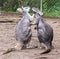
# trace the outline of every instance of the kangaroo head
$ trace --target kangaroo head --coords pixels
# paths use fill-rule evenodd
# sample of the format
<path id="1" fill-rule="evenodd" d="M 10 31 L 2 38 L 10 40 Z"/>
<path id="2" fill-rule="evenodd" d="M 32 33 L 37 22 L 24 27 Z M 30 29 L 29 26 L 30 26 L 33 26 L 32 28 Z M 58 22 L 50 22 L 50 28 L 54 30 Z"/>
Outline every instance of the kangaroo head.
<path id="1" fill-rule="evenodd" d="M 30 7 L 24 7 L 22 6 L 21 8 L 17 8 L 17 11 L 23 13 L 28 13 L 30 11 Z"/>
<path id="2" fill-rule="evenodd" d="M 43 12 L 38 9 L 39 8 L 33 7 L 32 9 L 35 15 L 36 14 L 37 14 L 41 16 L 43 15 Z"/>
<path id="3" fill-rule="evenodd" d="M 43 12 L 41 12 L 38 8 L 34 7 L 32 9 L 34 13 L 34 23 L 37 24 L 41 18 L 42 14 L 43 16 Z"/>

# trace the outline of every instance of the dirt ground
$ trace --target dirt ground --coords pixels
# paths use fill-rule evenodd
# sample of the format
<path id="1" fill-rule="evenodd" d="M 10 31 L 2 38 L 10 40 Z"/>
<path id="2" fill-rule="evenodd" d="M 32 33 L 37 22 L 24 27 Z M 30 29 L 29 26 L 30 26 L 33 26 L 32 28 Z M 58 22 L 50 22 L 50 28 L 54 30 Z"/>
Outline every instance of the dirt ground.
<path id="1" fill-rule="evenodd" d="M 11 15 L 13 16 L 0 16 L 0 59 L 60 59 L 60 19 L 56 19 L 52 18 L 54 19 L 48 18 L 44 18 L 46 22 L 52 26 L 54 31 L 54 37 L 53 42 L 54 50 L 53 48 L 51 52 L 47 54 L 41 55 L 39 54 L 44 50 L 40 50 L 40 48 L 32 49 L 27 49 L 20 51 L 14 51 L 9 53 L 5 55 L 3 55 L 1 54 L 5 51 L 3 50 L 11 47 L 14 47 L 16 44 L 15 33 L 15 29 L 18 22 L 20 18 L 18 17 L 20 16 L 15 16 Z M 39 43 L 37 37 L 37 33 L 35 29 L 34 31 L 34 25 L 32 27 L 31 26 L 33 35 L 32 39 L 30 43 L 32 45 L 38 45 L 39 47 Z"/>

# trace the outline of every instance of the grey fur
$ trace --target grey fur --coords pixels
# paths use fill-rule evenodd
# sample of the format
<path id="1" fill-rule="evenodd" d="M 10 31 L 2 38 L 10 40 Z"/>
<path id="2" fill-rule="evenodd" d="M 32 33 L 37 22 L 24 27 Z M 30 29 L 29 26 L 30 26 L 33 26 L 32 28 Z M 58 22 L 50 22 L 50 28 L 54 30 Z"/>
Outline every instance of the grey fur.
<path id="1" fill-rule="evenodd" d="M 32 35 L 30 23 L 31 19 L 30 21 L 31 17 L 32 16 L 28 13 L 30 9 L 28 8 L 30 7 L 22 7 L 24 8 L 20 8 L 22 10 L 19 10 L 19 8 L 16 10 L 20 11 L 18 12 L 22 11 L 23 17 L 21 20 L 21 21 L 18 22 L 16 29 L 16 39 L 18 42 L 23 44 L 22 48 L 26 47 L 25 48 L 27 47 L 25 46 L 29 43 L 27 42 L 30 42 Z"/>
<path id="2" fill-rule="evenodd" d="M 44 21 L 41 17 L 40 12 L 43 13 L 40 11 L 39 13 L 39 9 L 38 9 L 34 7 L 32 9 L 34 12 L 34 16 L 37 26 L 35 29 L 37 29 L 37 35 L 40 43 L 42 43 L 47 47 L 45 51 L 40 54 L 44 54 L 50 52 L 52 47 L 53 35 L 53 30 L 51 26 Z M 37 10 L 38 10 L 38 11 L 37 12 Z"/>

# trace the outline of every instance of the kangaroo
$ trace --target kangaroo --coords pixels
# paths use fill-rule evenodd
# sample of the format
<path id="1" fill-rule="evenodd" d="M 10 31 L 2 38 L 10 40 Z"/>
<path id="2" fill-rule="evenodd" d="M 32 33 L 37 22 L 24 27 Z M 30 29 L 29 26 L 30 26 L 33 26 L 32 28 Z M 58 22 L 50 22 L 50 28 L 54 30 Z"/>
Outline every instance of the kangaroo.
<path id="1" fill-rule="evenodd" d="M 18 8 L 17 11 L 22 12 L 23 16 L 22 20 L 18 22 L 18 24 L 16 28 L 16 39 L 18 42 L 17 46 L 16 47 L 19 45 L 20 45 L 19 49 L 21 46 L 21 50 L 22 49 L 26 48 L 26 45 L 30 42 L 32 35 L 30 22 L 33 20 L 31 20 L 32 16 L 28 13 L 30 9 L 30 7 L 21 7 L 23 8 Z"/>
<path id="2" fill-rule="evenodd" d="M 3 54 L 6 54 L 12 51 L 25 49 L 27 46 L 27 45 L 30 41 L 32 36 L 31 27 L 31 22 L 33 18 L 33 16 L 32 16 L 28 13 L 30 9 L 30 7 L 21 7 L 23 8 L 18 8 L 17 11 L 22 13 L 23 14 L 23 18 L 19 21 L 16 27 L 16 32 L 15 30 L 16 34 L 16 37 L 17 43 L 15 47 L 13 48 L 11 48 L 5 51 Z"/>
<path id="3" fill-rule="evenodd" d="M 46 50 L 40 54 L 44 54 L 50 52 L 52 48 L 53 35 L 53 28 L 40 17 L 44 14 L 37 8 L 33 7 L 32 9 L 34 13 L 35 22 L 37 22 L 35 24 L 37 25 L 35 29 L 37 29 L 37 33 L 38 39 L 41 45 L 43 43 Z"/>

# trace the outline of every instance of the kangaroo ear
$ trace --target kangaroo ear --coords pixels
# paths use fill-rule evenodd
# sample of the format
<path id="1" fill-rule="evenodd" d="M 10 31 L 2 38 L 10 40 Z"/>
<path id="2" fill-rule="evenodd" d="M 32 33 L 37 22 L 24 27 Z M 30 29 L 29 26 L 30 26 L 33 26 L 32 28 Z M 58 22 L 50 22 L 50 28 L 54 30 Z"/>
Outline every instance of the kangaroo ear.
<path id="1" fill-rule="evenodd" d="M 28 5 L 26 8 L 25 6 L 25 9 L 28 13 L 30 9 L 30 8 Z"/>
<path id="2" fill-rule="evenodd" d="M 30 7 L 28 7 L 28 10 L 30 10 Z"/>
<path id="3" fill-rule="evenodd" d="M 42 13 L 38 8 L 34 7 L 31 9 L 36 13 L 37 13 L 42 16 L 43 15 L 43 11 Z"/>
<path id="4" fill-rule="evenodd" d="M 34 7 L 32 8 L 33 12 L 37 12 L 37 9 Z"/>
<path id="5" fill-rule="evenodd" d="M 42 17 L 43 13 L 43 12 L 39 11 L 39 13 Z"/>
<path id="6" fill-rule="evenodd" d="M 23 7 L 22 5 L 21 9 L 25 8 Z"/>
<path id="7" fill-rule="evenodd" d="M 20 8 L 25 8 L 23 6 Z"/>

